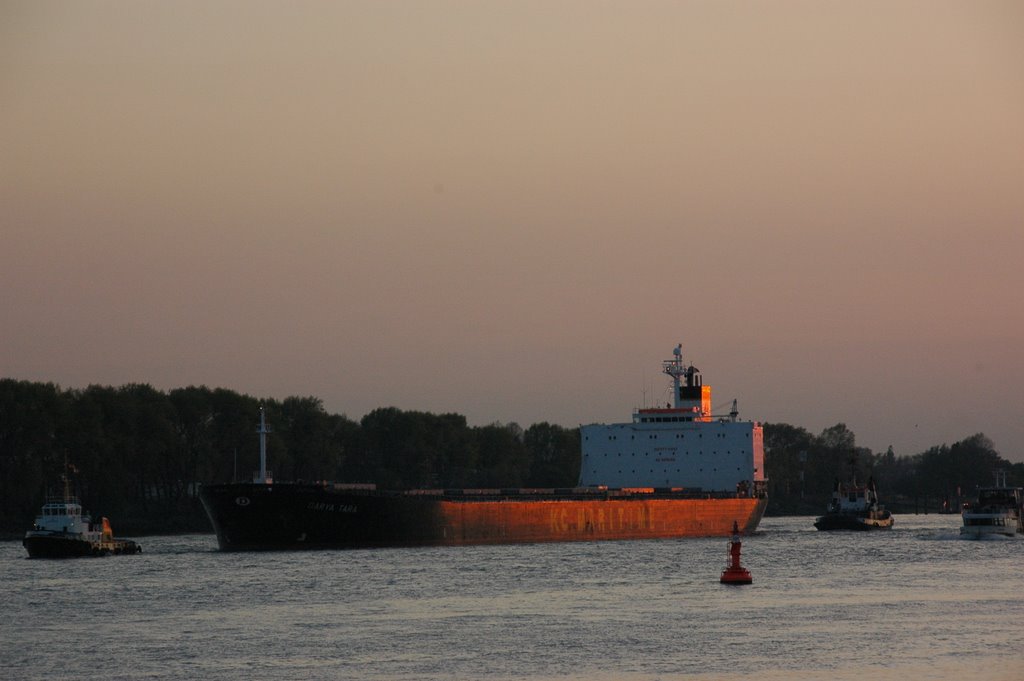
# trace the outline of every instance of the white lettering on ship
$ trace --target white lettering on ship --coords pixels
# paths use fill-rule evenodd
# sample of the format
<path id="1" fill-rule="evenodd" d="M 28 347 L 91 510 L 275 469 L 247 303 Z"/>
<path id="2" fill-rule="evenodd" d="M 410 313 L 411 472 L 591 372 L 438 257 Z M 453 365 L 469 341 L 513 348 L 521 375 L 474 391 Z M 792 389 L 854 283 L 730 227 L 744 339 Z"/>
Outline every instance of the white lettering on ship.
<path id="1" fill-rule="evenodd" d="M 354 505 L 337 504 L 324 502 L 309 502 L 307 506 L 308 510 L 329 512 L 352 513 L 356 513 L 358 508 Z"/>

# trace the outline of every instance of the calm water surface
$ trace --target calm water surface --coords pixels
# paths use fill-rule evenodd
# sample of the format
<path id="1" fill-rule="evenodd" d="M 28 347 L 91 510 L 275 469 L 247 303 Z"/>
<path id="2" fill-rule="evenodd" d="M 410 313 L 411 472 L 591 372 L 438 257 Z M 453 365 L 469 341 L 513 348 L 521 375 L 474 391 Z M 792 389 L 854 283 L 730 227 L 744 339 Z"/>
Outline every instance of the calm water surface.
<path id="1" fill-rule="evenodd" d="M 219 554 L 213 535 L 141 538 L 143 555 L 64 561 L 28 560 L 20 542 L 0 542 L 0 679 L 537 679 L 650 681 L 656 679 L 989 680 L 1024 680 L 1022 540 L 967 541 L 958 538 L 959 516 L 901 516 L 890 533 L 830 534 L 815 532 L 811 518 L 766 518 L 757 534 L 745 538 L 743 562 L 755 576 L 753 586 L 727 587 L 717 583 L 728 549 L 724 539 L 379 550 Z"/>

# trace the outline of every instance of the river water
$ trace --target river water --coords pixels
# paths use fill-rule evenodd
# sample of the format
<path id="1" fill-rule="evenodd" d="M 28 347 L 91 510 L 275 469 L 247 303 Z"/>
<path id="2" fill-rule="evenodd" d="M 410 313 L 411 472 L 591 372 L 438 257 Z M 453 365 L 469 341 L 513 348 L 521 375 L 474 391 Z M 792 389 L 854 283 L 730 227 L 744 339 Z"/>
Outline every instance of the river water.
<path id="1" fill-rule="evenodd" d="M 902 515 L 891 532 L 819 534 L 808 517 L 766 518 L 757 533 L 743 539 L 743 563 L 755 577 L 751 586 L 723 586 L 717 581 L 728 556 L 726 539 L 702 539 L 440 548 L 225 554 L 217 551 L 213 535 L 140 538 L 142 555 L 61 561 L 29 560 L 19 542 L 0 542 L 0 679 L 361 679 L 512 679 L 580 681 L 698 679 L 910 680 L 1024 680 L 1024 604 L 1023 539 L 960 540 L 958 515 Z"/>

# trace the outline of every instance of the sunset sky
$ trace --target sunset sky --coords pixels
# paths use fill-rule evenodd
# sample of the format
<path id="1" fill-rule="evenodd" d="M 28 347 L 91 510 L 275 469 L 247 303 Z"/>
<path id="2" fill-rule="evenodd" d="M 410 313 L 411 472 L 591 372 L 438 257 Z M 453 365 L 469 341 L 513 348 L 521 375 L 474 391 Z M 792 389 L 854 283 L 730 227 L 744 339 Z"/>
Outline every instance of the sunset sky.
<path id="1" fill-rule="evenodd" d="M 983 431 L 1006 459 L 1024 461 L 1024 2 L 1006 2 L 494 1 L 350 2 L 0 2 L 0 376 L 56 383 L 66 388 L 146 382 L 162 390 L 201 384 L 265 397 L 316 396 L 328 410 L 357 419 L 379 406 L 465 414 L 472 424 L 547 421 L 565 426 L 628 419 L 633 407 L 669 399 L 659 368 L 677 342 L 713 388 L 716 408 L 738 398 L 741 418 L 800 425 L 815 433 L 844 421 L 862 446 L 909 455 Z"/>

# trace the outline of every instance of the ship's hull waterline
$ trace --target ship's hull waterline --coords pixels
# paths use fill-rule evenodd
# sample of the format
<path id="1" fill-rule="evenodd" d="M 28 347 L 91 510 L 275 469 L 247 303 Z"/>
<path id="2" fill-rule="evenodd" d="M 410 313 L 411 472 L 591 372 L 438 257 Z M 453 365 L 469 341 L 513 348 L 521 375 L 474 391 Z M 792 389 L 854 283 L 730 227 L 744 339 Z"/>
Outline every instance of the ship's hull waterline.
<path id="1" fill-rule="evenodd" d="M 251 550 L 469 545 L 726 536 L 731 534 L 734 521 L 747 534 L 757 528 L 768 499 L 741 495 L 714 495 L 673 491 L 635 492 L 542 493 L 534 490 L 484 490 L 452 492 L 389 492 L 370 490 L 339 490 L 330 485 L 281 483 L 268 485 L 242 483 L 204 486 L 200 496 L 214 527 L 221 550 Z"/>

